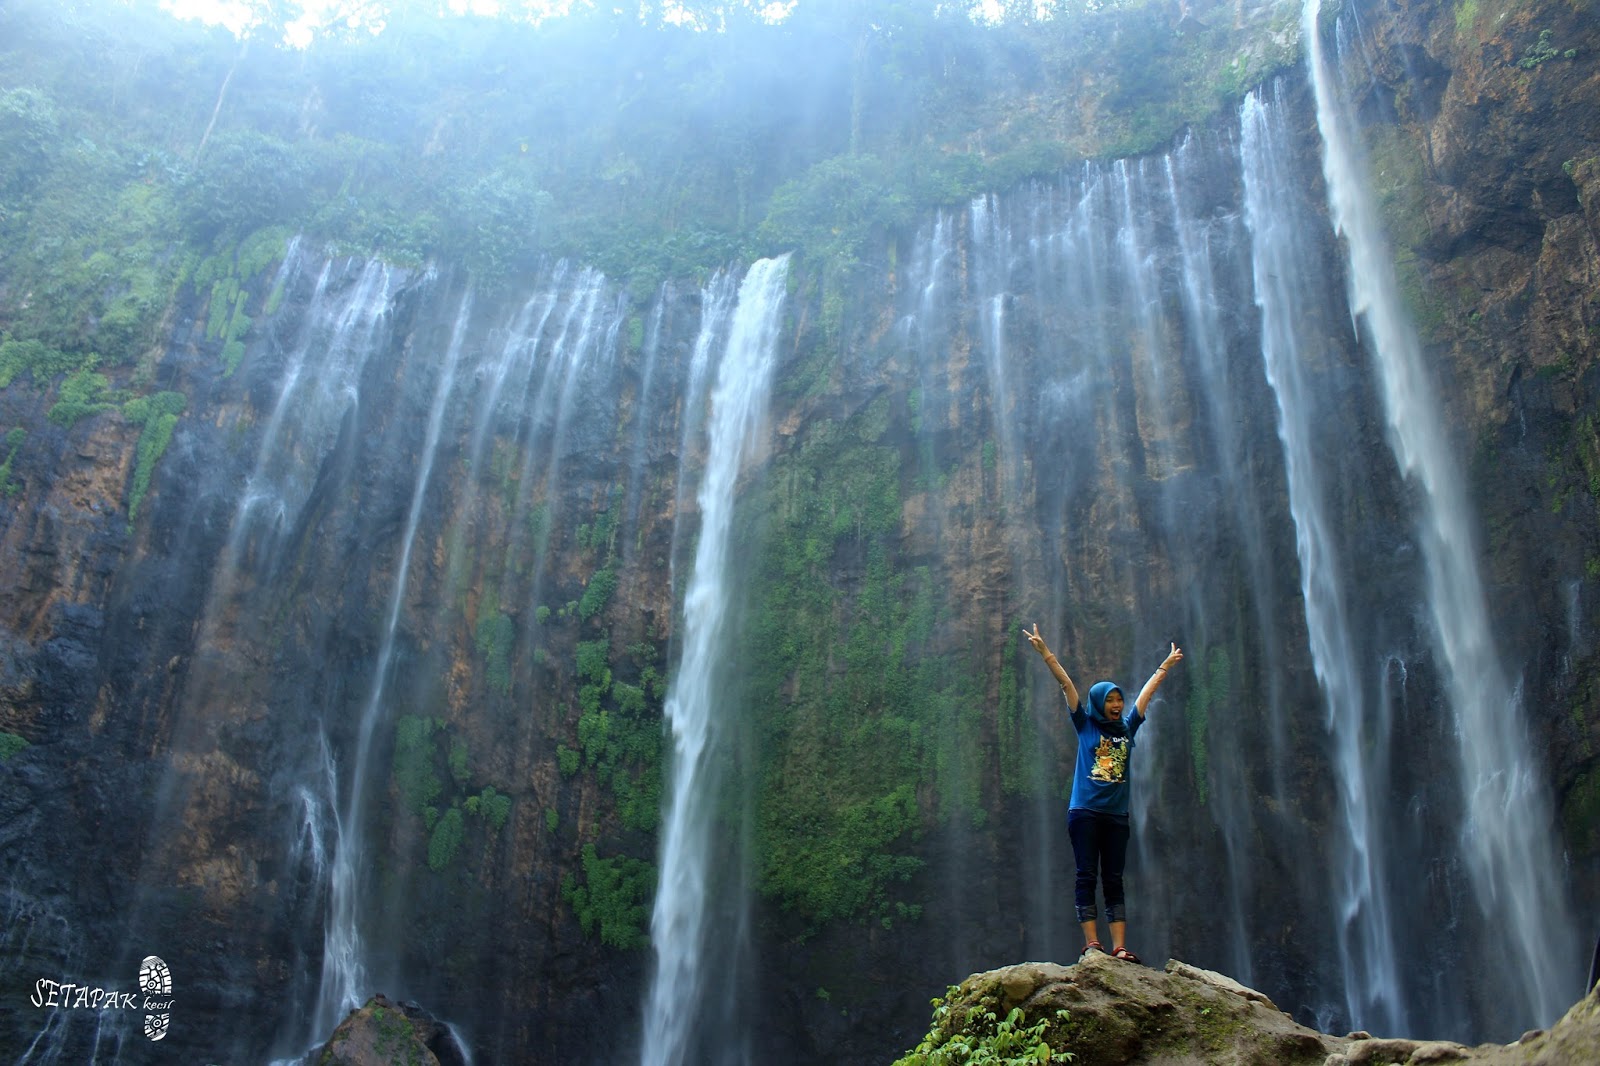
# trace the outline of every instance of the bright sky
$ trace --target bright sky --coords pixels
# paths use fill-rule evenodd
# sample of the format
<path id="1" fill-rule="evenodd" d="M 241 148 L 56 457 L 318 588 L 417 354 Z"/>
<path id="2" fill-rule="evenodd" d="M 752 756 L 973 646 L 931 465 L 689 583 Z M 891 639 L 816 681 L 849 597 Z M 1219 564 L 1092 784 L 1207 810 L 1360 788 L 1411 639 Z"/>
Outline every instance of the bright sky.
<path id="1" fill-rule="evenodd" d="M 162 0 L 162 6 L 179 17 L 197 19 L 208 24 L 223 26 L 237 34 L 250 23 L 249 6 L 241 0 Z M 287 36 L 290 43 L 298 47 L 306 47 L 317 29 L 328 23 L 338 0 L 302 0 L 303 15 L 290 24 Z M 448 0 L 448 7 L 458 14 L 494 15 L 499 13 L 499 0 Z M 549 14 L 564 14 L 570 7 L 573 0 L 535 0 L 525 6 L 537 8 Z"/>
<path id="2" fill-rule="evenodd" d="M 221 25 L 238 35 L 250 22 L 250 8 L 243 0 L 162 0 L 162 6 L 179 17 L 197 19 L 210 25 Z M 339 0 L 301 0 L 304 14 L 289 25 L 287 40 L 295 47 L 306 47 L 318 29 L 331 21 Z M 448 8 L 458 14 L 497 15 L 500 11 L 500 0 L 447 0 Z M 523 0 L 519 7 L 534 9 L 544 15 L 562 15 L 570 9 L 574 0 Z M 775 21 L 785 17 L 798 0 L 774 0 L 765 5 L 764 11 L 767 17 Z M 993 5 L 995 0 L 985 0 L 985 5 Z M 673 20 L 670 9 L 666 17 Z"/>

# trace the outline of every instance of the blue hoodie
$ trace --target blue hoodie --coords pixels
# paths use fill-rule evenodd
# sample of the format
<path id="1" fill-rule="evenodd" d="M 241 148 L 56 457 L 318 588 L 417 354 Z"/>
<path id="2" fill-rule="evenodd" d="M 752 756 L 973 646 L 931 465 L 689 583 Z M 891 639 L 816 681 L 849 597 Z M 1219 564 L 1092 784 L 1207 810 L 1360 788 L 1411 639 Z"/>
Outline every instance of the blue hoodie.
<path id="1" fill-rule="evenodd" d="M 1134 743 L 1134 737 L 1145 717 L 1129 705 L 1121 721 L 1112 721 L 1105 715 L 1104 702 L 1110 692 L 1122 690 L 1110 681 L 1099 681 L 1089 689 L 1087 713 L 1082 702 L 1070 714 L 1078 737 L 1078 749 L 1070 805 L 1071 809 L 1085 809 L 1123 817 L 1129 814 L 1129 761 Z"/>

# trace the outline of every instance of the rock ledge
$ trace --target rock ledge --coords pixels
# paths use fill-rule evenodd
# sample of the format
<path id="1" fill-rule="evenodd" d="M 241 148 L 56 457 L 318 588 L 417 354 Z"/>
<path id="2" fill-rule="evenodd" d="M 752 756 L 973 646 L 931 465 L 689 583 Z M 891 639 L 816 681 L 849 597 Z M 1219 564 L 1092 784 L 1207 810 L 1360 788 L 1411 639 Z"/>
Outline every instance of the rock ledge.
<path id="1" fill-rule="evenodd" d="M 1181 1063 L 1229 1064 L 1233 1066 L 1415 1066 L 1457 1062 L 1501 1066 L 1553 1066 L 1575 1063 L 1600 1063 L 1600 994 L 1590 993 L 1548 1032 L 1531 1032 L 1513 1044 L 1470 1047 L 1448 1041 L 1376 1038 L 1362 1032 L 1336 1037 L 1300 1025 L 1263 994 L 1224 975 L 1172 959 L 1159 971 L 1098 954 L 1069 967 L 1047 962 L 1029 962 L 969 976 L 944 999 L 948 1009 L 936 1017 L 934 1035 L 941 1041 L 962 1032 L 973 1032 L 988 1012 L 1002 1019 L 1014 1008 L 1021 1008 L 1025 1026 L 1049 1020 L 1043 1037 L 1057 1057 L 1069 1051 L 1075 1066 L 1171 1066 Z M 920 1061 L 913 1054 L 901 1063 Z"/>

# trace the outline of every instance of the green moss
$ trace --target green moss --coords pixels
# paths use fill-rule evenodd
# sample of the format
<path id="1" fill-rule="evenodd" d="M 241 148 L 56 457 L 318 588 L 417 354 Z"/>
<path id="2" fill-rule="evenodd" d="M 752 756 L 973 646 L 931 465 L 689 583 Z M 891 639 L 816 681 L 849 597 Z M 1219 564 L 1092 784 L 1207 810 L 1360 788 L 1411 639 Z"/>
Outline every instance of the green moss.
<path id="1" fill-rule="evenodd" d="M 246 350 L 244 343 L 238 340 L 230 340 L 224 344 L 220 357 L 223 365 L 225 377 L 231 376 L 241 363 Z"/>
<path id="2" fill-rule="evenodd" d="M 285 294 L 286 286 L 285 280 L 280 279 L 273 287 L 263 308 L 262 314 L 269 317 L 277 313 L 280 307 Z"/>
<path id="3" fill-rule="evenodd" d="M 1003 650 L 997 717 L 997 737 L 1002 786 L 1005 791 L 1014 794 L 1029 794 L 1037 787 L 1035 760 L 1037 745 L 1036 735 L 1025 713 L 1025 707 L 1018 683 L 1017 656 L 1018 642 L 1014 631 Z"/>
<path id="4" fill-rule="evenodd" d="M 582 681 L 608 687 L 611 679 L 611 672 L 609 664 L 609 639 L 601 639 L 579 642 L 575 650 L 575 664 L 578 678 Z"/>
<path id="5" fill-rule="evenodd" d="M 469 752 L 465 742 L 459 739 L 454 739 L 450 745 L 447 760 L 450 776 L 457 788 L 464 788 L 470 780 L 469 761 Z"/>
<path id="6" fill-rule="evenodd" d="M 1529 70 L 1537 68 L 1546 62 L 1563 54 L 1561 50 L 1553 44 L 1552 31 L 1547 28 L 1541 30 L 1535 43 L 1530 44 L 1517 64 L 1520 69 Z M 1574 53 L 1568 52 L 1565 58 L 1572 58 Z"/>
<path id="7" fill-rule="evenodd" d="M 460 739 L 450 740 L 447 752 L 443 749 L 447 736 L 443 722 L 436 718 L 408 715 L 396 722 L 393 764 L 394 782 L 404 807 L 420 817 L 429 833 L 427 862 L 436 872 L 446 868 L 464 841 L 467 831 L 464 813 L 482 819 L 492 833 L 501 831 L 509 816 L 512 798 L 489 785 L 474 795 L 463 795 L 471 776 L 468 746 Z M 441 812 L 438 802 L 448 794 L 451 804 Z M 448 774 L 439 773 L 442 762 Z"/>
<path id="8" fill-rule="evenodd" d="M 1600 428 L 1592 414 L 1585 414 L 1573 424 L 1571 440 L 1584 477 L 1584 482 L 1591 496 L 1600 499 Z"/>
<path id="9" fill-rule="evenodd" d="M 29 746 L 29 742 L 22 736 L 8 732 L 0 731 L 0 762 L 6 761 Z"/>
<path id="10" fill-rule="evenodd" d="M 49 421 L 68 429 L 82 418 L 113 408 L 115 404 L 106 401 L 104 397 L 109 387 L 109 382 L 106 376 L 86 368 L 77 371 L 67 377 L 60 387 L 58 402 L 52 406 L 48 413 Z"/>
<path id="11" fill-rule="evenodd" d="M 585 934 L 596 935 L 607 946 L 628 950 L 647 947 L 649 943 L 647 931 L 650 905 L 656 885 L 656 871 L 653 864 L 626 856 L 600 857 L 594 844 L 586 844 L 581 852 L 582 878 L 569 875 L 563 880 L 562 897 L 571 906 Z"/>
<path id="12" fill-rule="evenodd" d="M 435 748 L 431 736 L 441 726 L 437 719 L 417 716 L 404 716 L 397 722 L 393 760 L 393 773 L 404 805 L 420 816 L 428 807 L 432 806 L 442 793 L 443 783 L 433 766 Z"/>
<path id="13" fill-rule="evenodd" d="M 497 609 L 481 615 L 476 628 L 476 648 L 484 660 L 485 678 L 490 687 L 503 695 L 510 694 L 512 682 L 510 660 L 515 643 L 515 626 L 511 618 Z"/>
<path id="14" fill-rule="evenodd" d="M 480 794 L 467 797 L 464 805 L 467 813 L 484 818 L 493 830 L 497 832 L 502 829 L 508 819 L 511 805 L 511 797 L 498 792 L 493 786 L 488 786 Z"/>
<path id="15" fill-rule="evenodd" d="M 1195 656 L 1196 664 L 1205 664 L 1206 669 L 1195 669 L 1191 675 L 1185 710 L 1189 728 L 1190 751 L 1197 791 L 1201 804 L 1207 803 L 1209 792 L 1209 720 L 1212 710 L 1219 707 L 1226 708 L 1233 698 L 1230 657 L 1226 648 L 1216 647 L 1207 654 L 1203 652 Z"/>
<path id="16" fill-rule="evenodd" d="M 984 1000 L 956 1004 L 960 988 L 952 986 L 944 997 L 934 999 L 931 1028 L 916 1048 L 897 1060 L 893 1066 L 1037 1066 L 1048 1062 L 1071 1062 L 1076 1056 L 1055 1047 L 1064 1042 L 1062 1036 L 1070 1027 L 1071 1016 L 1067 1010 L 1057 1010 L 1053 1016 L 1042 1015 L 1030 1026 L 1022 1007 L 1014 1007 L 1002 1018 L 995 1012 L 994 1003 Z"/>
<path id="17" fill-rule="evenodd" d="M 625 827 L 642 831 L 654 830 L 659 817 L 662 781 L 661 689 L 649 683 L 654 676 L 653 668 L 647 666 L 638 685 L 615 679 L 609 660 L 610 640 L 602 638 L 577 644 L 575 662 L 579 684 L 578 697 L 580 716 L 577 725 L 578 750 L 558 747 L 558 766 L 568 776 L 582 767 L 593 771 L 598 782 L 610 789 L 619 818 Z"/>
<path id="18" fill-rule="evenodd" d="M 0 448 L 5 451 L 5 459 L 0 465 L 0 495 L 10 498 L 20 491 L 20 484 L 13 480 L 12 475 L 14 459 L 27 435 L 25 430 L 19 427 L 9 430 Z"/>
<path id="19" fill-rule="evenodd" d="M 463 813 L 459 807 L 451 806 L 438 820 L 429 839 L 427 860 L 429 868 L 435 872 L 442 872 L 453 860 L 463 841 L 465 833 Z"/>
<path id="20" fill-rule="evenodd" d="M 1565 839 L 1577 854 L 1585 856 L 1600 854 L 1600 770 L 1590 769 L 1579 776 L 1565 798 L 1562 811 Z"/>
<path id="21" fill-rule="evenodd" d="M 588 620 L 603 609 L 616 589 L 618 580 L 613 566 L 608 565 L 594 572 L 586 585 L 584 592 L 578 603 L 577 612 L 581 619 Z"/>
<path id="22" fill-rule="evenodd" d="M 154 469 L 169 444 L 179 416 L 186 406 L 186 400 L 182 393 L 166 391 L 128 401 L 123 407 L 123 415 L 132 423 L 142 425 L 143 429 L 137 444 L 135 468 L 129 494 L 129 522 L 132 523 L 147 492 Z"/>
<path id="23" fill-rule="evenodd" d="M 98 357 L 92 353 L 61 351 L 35 339 L 23 340 L 5 339 L 0 345 L 0 388 L 7 388 L 18 376 L 28 374 L 36 385 L 43 386 L 56 375 L 91 368 L 98 362 Z"/>
<path id="24" fill-rule="evenodd" d="M 581 766 L 582 755 L 580 751 L 570 748 L 565 745 L 558 745 L 557 752 L 557 760 L 558 768 L 561 774 L 569 777 L 578 772 Z"/>
<path id="25" fill-rule="evenodd" d="M 206 339 L 211 340 L 222 338 L 227 333 L 230 320 L 234 311 L 234 302 L 240 294 L 238 280 L 230 275 L 215 282 L 212 287 L 209 304 L 209 313 L 206 332 Z"/>
<path id="26" fill-rule="evenodd" d="M 984 679 L 993 672 L 990 655 L 940 645 L 947 595 L 927 566 L 908 566 L 900 557 L 902 457 L 896 441 L 909 414 L 902 404 L 869 407 L 844 423 L 813 423 L 803 444 L 777 461 L 740 523 L 762 534 L 749 594 L 751 640 L 764 651 L 753 665 L 743 703 L 754 710 L 761 762 L 757 799 L 757 887 L 789 916 L 790 934 L 803 937 L 838 921 L 891 924 L 918 916 L 920 905 L 908 884 L 922 865 L 913 848 L 929 819 L 963 818 L 981 825 L 986 815 L 981 786 L 993 773 L 986 725 L 992 704 Z M 1005 746 L 1003 775 L 1012 788 L 1028 788 L 1031 757 L 1015 673 L 1002 666 L 999 724 Z"/>
<path id="27" fill-rule="evenodd" d="M 288 228 L 280 226 L 271 226 L 256 231 L 239 243 L 235 259 L 234 273 L 244 279 L 251 279 L 281 261 L 287 249 L 288 242 L 292 234 Z"/>
<path id="28" fill-rule="evenodd" d="M 859 266 L 870 245 L 885 232 L 909 224 L 914 217 L 911 202 L 888 162 L 874 155 L 845 154 L 815 163 L 801 176 L 784 183 L 774 191 L 766 217 L 758 229 L 757 237 L 768 249 L 801 251 L 808 260 L 823 267 L 830 276 L 849 274 Z M 823 294 L 823 324 L 830 336 L 836 333 L 828 325 L 837 315 L 830 301 L 842 310 L 843 295 L 836 287 Z"/>

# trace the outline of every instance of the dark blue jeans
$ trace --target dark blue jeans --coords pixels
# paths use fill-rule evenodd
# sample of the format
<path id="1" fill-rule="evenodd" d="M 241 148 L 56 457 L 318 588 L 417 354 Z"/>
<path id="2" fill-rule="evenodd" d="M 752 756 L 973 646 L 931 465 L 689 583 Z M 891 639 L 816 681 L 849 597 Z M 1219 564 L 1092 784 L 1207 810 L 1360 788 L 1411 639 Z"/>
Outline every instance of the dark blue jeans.
<path id="1" fill-rule="evenodd" d="M 1073 809 L 1069 811 L 1068 828 L 1074 852 L 1076 869 L 1075 904 L 1077 919 L 1080 923 L 1097 919 L 1096 882 L 1097 876 L 1103 886 L 1107 922 L 1125 921 L 1123 876 L 1131 830 L 1127 818 L 1084 809 Z"/>

